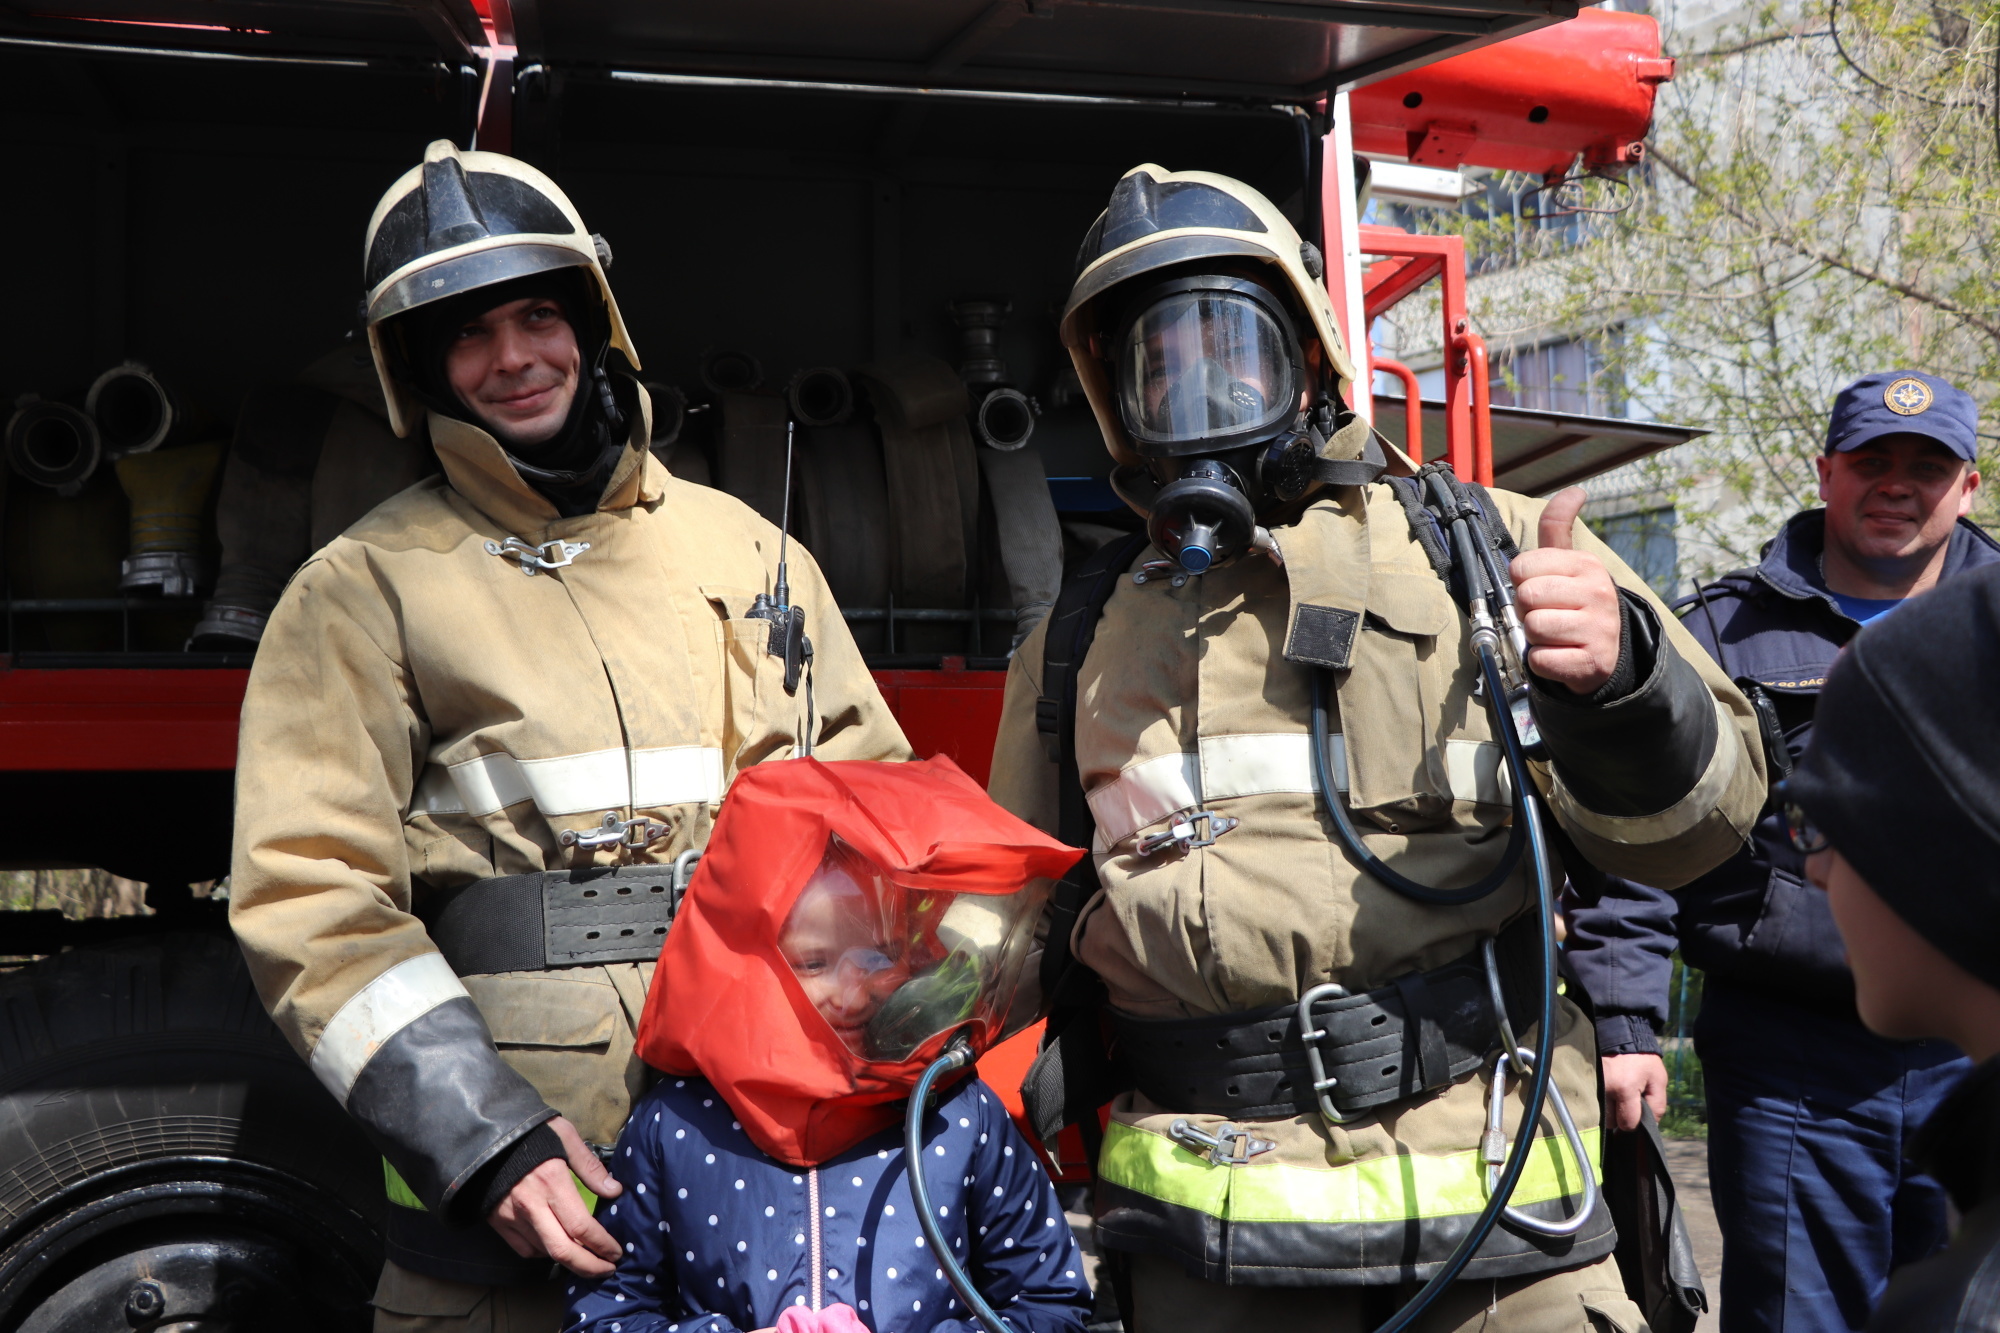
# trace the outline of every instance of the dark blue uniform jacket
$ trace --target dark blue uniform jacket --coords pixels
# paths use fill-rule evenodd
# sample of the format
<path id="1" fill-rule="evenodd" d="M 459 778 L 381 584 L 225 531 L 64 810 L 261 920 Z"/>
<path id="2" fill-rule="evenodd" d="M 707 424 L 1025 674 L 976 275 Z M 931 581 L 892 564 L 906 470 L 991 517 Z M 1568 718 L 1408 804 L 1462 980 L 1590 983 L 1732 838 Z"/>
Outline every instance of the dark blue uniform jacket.
<path id="1" fill-rule="evenodd" d="M 1803 858 L 1789 845 L 1779 813 L 1768 808 L 1748 846 L 1720 867 L 1674 894 L 1613 878 L 1603 900 L 1571 911 L 1568 965 L 1595 1005 L 1600 1052 L 1607 1054 L 1656 1051 L 1655 1033 L 1666 1024 L 1671 954 L 1678 942 L 1686 962 L 1718 980 L 1854 1020 L 1853 982 L 1825 899 L 1803 880 Z M 1824 509 L 1796 514 L 1765 549 L 1758 567 L 1728 574 L 1677 605 L 1684 624 L 1732 677 L 1761 683 L 1776 703 L 1790 753 L 1796 758 L 1808 743 L 1818 692 L 1838 652 L 1860 628 L 1833 602 L 1819 568 L 1824 538 Z M 1941 580 L 2000 560 L 2000 546 L 1970 522 L 1961 521 L 1952 534 Z"/>
<path id="2" fill-rule="evenodd" d="M 955 1296 L 916 1221 L 900 1129 L 876 1136 L 816 1168 L 798 1169 L 765 1155 L 752 1143 L 715 1089 L 704 1080 L 668 1078 L 640 1100 L 617 1145 L 612 1169 L 626 1190 L 616 1202 L 600 1201 L 596 1216 L 626 1251 L 615 1272 L 603 1280 L 571 1282 L 566 1333 L 734 1333 L 771 1327 L 785 1306 L 848 1304 L 870 1328 L 905 1333 L 979 1333 L 979 1326 Z M 978 1291 L 1020 1333 L 1079 1333 L 1092 1305 L 1082 1257 L 1048 1177 L 990 1087 L 967 1079 L 939 1104 L 928 1120 L 924 1176 L 945 1234 Z"/>

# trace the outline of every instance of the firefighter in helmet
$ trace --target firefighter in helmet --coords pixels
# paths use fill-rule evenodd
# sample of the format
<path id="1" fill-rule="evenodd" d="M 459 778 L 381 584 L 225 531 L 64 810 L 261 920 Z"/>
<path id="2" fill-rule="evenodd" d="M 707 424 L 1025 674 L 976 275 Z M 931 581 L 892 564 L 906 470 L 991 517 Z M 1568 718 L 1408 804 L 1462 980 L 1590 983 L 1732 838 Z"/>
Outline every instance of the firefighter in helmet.
<path id="1" fill-rule="evenodd" d="M 1350 403 L 1355 379 L 1323 282 L 1322 257 L 1263 196 L 1234 179 L 1144 165 L 1125 175 L 1085 240 L 1061 330 L 1114 461 L 1113 485 L 1146 527 L 1088 563 L 1013 659 L 990 790 L 1005 807 L 1093 852 L 1058 892 L 1041 973 L 1064 1090 L 1030 1107 L 1044 1128 L 1117 1092 L 1096 1158 L 1098 1235 L 1136 1331 L 1372 1329 L 1450 1260 L 1489 1197 L 1482 1146 L 1504 1027 L 1532 1046 L 1540 936 L 1499 727 L 1490 711 L 1429 488 L 1391 479 Z M 1765 798 L 1751 709 L 1629 568 L 1576 522 L 1580 490 L 1545 502 L 1440 483 L 1484 523 L 1525 619 L 1521 688 L 1547 756 L 1529 771 L 1568 860 L 1669 885 L 1685 883 L 1737 850 Z M 1554 1330 L 1641 1326 L 1611 1254 L 1615 1231 L 1592 1186 L 1600 1126 L 1592 1026 L 1567 998 L 1553 1002 L 1551 1095 L 1506 1214 L 1416 1327 Z M 1502 1136 L 1518 1140 L 1524 1077 L 1519 1061 L 1499 1107 Z"/>
<path id="2" fill-rule="evenodd" d="M 648 451 L 650 410 L 632 341 L 604 275 L 610 255 L 552 180 L 519 160 L 437 141 L 379 202 L 365 248 L 369 340 L 396 434 L 427 432 L 444 473 L 397 493 L 324 548 L 293 577 L 264 632 L 243 708 L 230 918 L 271 1017 L 385 1156 L 389 1256 L 375 1301 L 377 1329 L 556 1327 L 564 1297 L 550 1260 L 586 1276 L 610 1272 L 617 1250 L 579 1189 L 613 1198 L 623 1189 L 601 1163 L 646 1080 L 632 1041 L 672 897 L 669 864 L 704 843 L 723 791 L 744 766 L 813 749 L 825 758 L 902 759 L 909 755 L 808 553 L 790 547 L 791 586 L 814 648 L 805 690 L 772 651 L 780 533 L 734 498 L 673 479 Z"/>

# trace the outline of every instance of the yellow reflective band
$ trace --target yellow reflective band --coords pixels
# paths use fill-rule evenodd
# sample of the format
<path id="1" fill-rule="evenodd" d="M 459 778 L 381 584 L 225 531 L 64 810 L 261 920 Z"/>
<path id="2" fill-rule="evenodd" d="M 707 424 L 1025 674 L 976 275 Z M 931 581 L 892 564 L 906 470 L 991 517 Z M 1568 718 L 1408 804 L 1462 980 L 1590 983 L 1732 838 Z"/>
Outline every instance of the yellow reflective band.
<path id="1" fill-rule="evenodd" d="M 1284 1164 L 1212 1165 L 1166 1137 L 1114 1121 L 1108 1126 L 1099 1162 L 1100 1178 L 1143 1195 L 1234 1222 L 1287 1222 L 1329 1224 L 1367 1224 L 1476 1213 L 1486 1205 L 1485 1168 L 1476 1149 L 1442 1156 L 1401 1155 L 1370 1158 L 1327 1169 Z M 1515 1207 L 1580 1195 L 1581 1175 L 1567 1141 L 1557 1135 L 1537 1138 L 1511 1202 Z M 1599 1131 L 1594 1128 L 1581 1133 L 1595 1170 L 1601 1159 Z"/>
<path id="2" fill-rule="evenodd" d="M 388 1202 L 394 1205 L 420 1211 L 427 1211 L 426 1207 L 393 1165 L 384 1157 L 383 1164 L 385 1192 Z M 599 1198 L 572 1172 L 572 1180 L 587 1209 L 593 1212 Z"/>
<path id="3" fill-rule="evenodd" d="M 385 1157 L 382 1162 L 386 1197 L 391 1204 L 402 1207 L 422 1211 L 427 1211 L 425 1206 L 393 1165 Z"/>

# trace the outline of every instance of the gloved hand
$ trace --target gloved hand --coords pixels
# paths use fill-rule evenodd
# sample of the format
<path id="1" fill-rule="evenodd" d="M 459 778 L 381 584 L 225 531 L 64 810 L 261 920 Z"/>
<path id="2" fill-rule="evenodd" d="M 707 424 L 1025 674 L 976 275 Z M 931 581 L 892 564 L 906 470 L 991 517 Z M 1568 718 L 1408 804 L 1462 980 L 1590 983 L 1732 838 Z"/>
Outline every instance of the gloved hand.
<path id="1" fill-rule="evenodd" d="M 835 1304 L 815 1312 L 801 1306 L 787 1307 L 780 1316 L 773 1333 L 870 1333 L 855 1310 L 846 1304 Z"/>

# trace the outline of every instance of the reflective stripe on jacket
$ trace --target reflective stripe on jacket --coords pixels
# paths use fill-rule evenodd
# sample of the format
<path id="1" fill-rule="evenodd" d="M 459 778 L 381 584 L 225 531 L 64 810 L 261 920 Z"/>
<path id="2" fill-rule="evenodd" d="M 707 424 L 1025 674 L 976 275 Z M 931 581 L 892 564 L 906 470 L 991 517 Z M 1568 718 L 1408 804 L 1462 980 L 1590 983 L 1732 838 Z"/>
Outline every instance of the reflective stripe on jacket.
<path id="1" fill-rule="evenodd" d="M 431 1210 L 444 1210 L 474 1170 L 558 1110 L 592 1142 L 611 1143 L 644 1082 L 631 1043 L 651 964 L 457 978 L 417 918 L 428 893 L 485 877 L 616 862 L 619 853 L 563 850 L 558 835 L 597 826 L 605 814 L 651 817 L 668 830 L 639 856 L 662 863 L 703 842 L 728 781 L 744 766 L 793 754 L 807 698 L 783 693 L 781 661 L 767 654 L 769 622 L 746 617 L 755 595 L 774 586 L 778 531 L 729 495 L 672 479 L 646 449 L 648 415 L 640 413 L 598 511 L 567 519 L 523 481 L 491 435 L 433 413 L 429 431 L 446 473 L 394 496 L 317 554 L 290 582 L 259 649 L 242 713 L 231 919 L 265 1003 L 283 1031 Z M 869 676 L 809 553 L 791 544 L 790 580 L 816 650 L 817 753 L 828 759 L 907 759 L 909 750 Z M 548 548 L 564 567 L 526 574 L 508 539 Z"/>
<path id="2" fill-rule="evenodd" d="M 1472 906 L 1439 909 L 1406 899 L 1354 868 L 1324 822 L 1305 759 L 1313 669 L 1286 656 L 1302 607 L 1328 608 L 1355 623 L 1346 668 L 1332 674 L 1345 788 L 1373 850 L 1408 877 L 1448 887 L 1473 882 L 1498 860 L 1512 803 L 1460 614 L 1386 486 L 1342 490 L 1275 534 L 1285 565 L 1252 556 L 1185 582 L 1119 580 L 1077 676 L 1076 754 L 1097 823 L 1100 892 L 1085 908 L 1072 937 L 1078 957 L 1104 979 L 1112 1006 L 1135 1017 L 1164 1019 L 1234 1013 L 1294 1002 L 1307 988 L 1330 981 L 1357 993 L 1463 956 L 1531 901 L 1524 872 Z M 1251 1122 L 1275 1147 L 1243 1167 L 1212 1166 L 1184 1148 L 1163 1146 L 1176 1118 L 1212 1133 L 1223 1117 L 1187 1114 L 1130 1092 L 1114 1103 L 1103 1165 L 1108 1205 L 1099 1226 L 1106 1245 L 1172 1256 L 1189 1272 L 1222 1282 L 1282 1285 L 1393 1282 L 1425 1277 L 1472 1221 L 1471 1157 L 1483 1131 L 1490 1068 L 1456 1085 L 1335 1127 L 1315 1116 Z M 1536 766 L 1536 777 L 1563 829 L 1603 869 L 1674 885 L 1700 874 L 1739 848 L 1764 798 L 1751 709 L 1635 575 L 1579 524 L 1574 544 L 1602 559 L 1657 642 L 1650 669 L 1628 696 L 1600 705 L 1537 695 L 1537 708 L 1557 761 Z M 1056 772 L 1035 729 L 1043 629 L 1015 654 L 990 788 L 998 801 L 1047 830 L 1056 828 Z M 1466 1275 L 1497 1277 L 1577 1264 L 1609 1250 L 1612 1228 L 1603 1218 L 1570 1241 L 1535 1240 L 1501 1227 Z M 1590 1026 L 1561 1000 L 1553 1077 L 1590 1142 L 1597 1124 L 1597 1086 Z M 1196 802 L 1242 822 L 1204 848 L 1140 856 L 1138 841 Z M 1493 491 L 1497 511 L 1522 547 L 1534 546 L 1541 503 Z M 1575 1186 L 1566 1148 L 1545 1144 L 1536 1150 L 1566 1194 Z M 1528 1209 L 1561 1219 L 1569 1206 L 1550 1197 Z"/>

